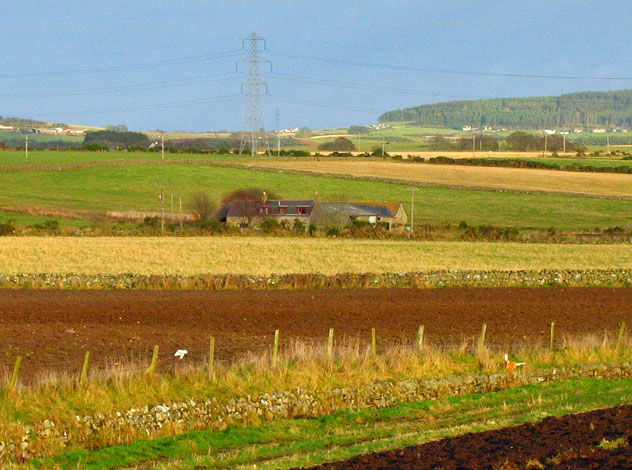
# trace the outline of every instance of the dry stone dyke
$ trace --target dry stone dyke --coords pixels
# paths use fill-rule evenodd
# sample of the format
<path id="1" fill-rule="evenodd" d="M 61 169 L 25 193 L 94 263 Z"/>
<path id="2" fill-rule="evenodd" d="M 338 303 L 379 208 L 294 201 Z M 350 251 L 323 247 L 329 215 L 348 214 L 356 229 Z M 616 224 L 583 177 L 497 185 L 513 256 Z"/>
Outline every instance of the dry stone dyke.
<path id="1" fill-rule="evenodd" d="M 114 412 L 108 415 L 76 416 L 76 422 L 71 426 L 60 425 L 51 417 L 31 426 L 24 426 L 21 431 L 10 440 L 0 441 L 0 464 L 12 461 L 22 462 L 40 456 L 29 444 L 37 440 L 39 449 L 54 449 L 58 452 L 90 443 L 90 446 L 123 444 L 139 438 L 148 438 L 181 433 L 197 429 L 223 430 L 230 426 L 243 427 L 274 419 L 288 419 L 319 416 L 343 409 L 383 408 L 399 404 L 436 399 L 445 396 L 492 392 L 522 385 L 565 380 L 578 377 L 596 377 L 605 379 L 632 378 L 632 362 L 623 362 L 614 364 L 583 365 L 578 367 L 471 376 L 465 375 L 423 380 L 412 379 L 398 382 L 384 381 L 357 387 L 350 387 L 321 391 L 311 391 L 300 388 L 232 399 L 224 403 L 214 397 L 151 405 Z M 103 436 L 127 436 L 119 442 L 107 441 Z"/>

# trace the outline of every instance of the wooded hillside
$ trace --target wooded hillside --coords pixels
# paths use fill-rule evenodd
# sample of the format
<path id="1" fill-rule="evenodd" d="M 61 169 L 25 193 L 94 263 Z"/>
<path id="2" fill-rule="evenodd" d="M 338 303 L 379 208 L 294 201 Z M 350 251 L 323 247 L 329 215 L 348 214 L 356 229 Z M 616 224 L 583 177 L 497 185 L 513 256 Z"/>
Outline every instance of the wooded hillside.
<path id="1" fill-rule="evenodd" d="M 467 125 L 481 128 L 485 126 L 528 129 L 585 127 L 611 127 L 632 128 L 632 90 L 621 90 L 610 92 L 582 92 L 549 97 L 505 98 L 468 101 L 456 101 L 425 105 L 391 111 L 380 116 L 380 122 L 397 121 L 413 121 L 423 126 L 442 126 L 459 129 Z"/>

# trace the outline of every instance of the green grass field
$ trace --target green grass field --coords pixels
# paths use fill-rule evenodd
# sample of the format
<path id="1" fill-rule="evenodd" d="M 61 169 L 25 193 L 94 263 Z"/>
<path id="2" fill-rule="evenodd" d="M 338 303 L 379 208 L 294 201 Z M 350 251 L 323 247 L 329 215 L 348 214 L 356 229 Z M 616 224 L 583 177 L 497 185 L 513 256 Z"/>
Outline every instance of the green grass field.
<path id="1" fill-rule="evenodd" d="M 50 142 L 60 142 L 58 141 L 81 144 L 85 140 L 83 136 L 50 135 L 44 134 L 28 134 L 29 142 L 35 142 L 39 143 Z M 25 141 L 26 135 L 18 134 L 5 130 L 0 130 L 0 141 L 23 144 Z"/>
<path id="2" fill-rule="evenodd" d="M 224 431 L 195 431 L 175 437 L 166 437 L 154 440 L 139 440 L 129 445 L 111 447 L 90 451 L 72 451 L 57 457 L 37 461 L 33 467 L 58 465 L 61 469 L 80 468 L 87 470 L 104 470 L 114 468 L 137 469 L 139 464 L 159 470 L 188 470 L 208 468 L 233 468 L 267 470 L 316 465 L 326 462 L 340 461 L 371 452 L 377 452 L 417 445 L 442 438 L 518 425 L 539 420 L 549 416 L 559 416 L 629 403 L 632 391 L 632 381 L 628 379 L 612 380 L 578 379 L 564 382 L 525 386 L 487 394 L 477 394 L 404 404 L 381 409 L 345 410 L 313 419 L 280 420 L 246 428 L 230 428 Z"/>
<path id="3" fill-rule="evenodd" d="M 78 151 L 29 151 L 28 161 L 24 151 L 0 151 L 0 166 L 7 165 L 48 165 L 88 163 L 93 162 L 110 162 L 161 161 L 162 157 L 160 152 L 132 152 L 118 151 L 100 152 Z M 177 153 L 173 153 L 165 152 L 165 160 L 182 160 L 187 158 L 198 159 L 225 159 L 238 161 L 251 158 L 250 156 L 228 155 L 213 155 Z"/>
<path id="4" fill-rule="evenodd" d="M 164 189 L 168 199 L 172 193 L 176 201 L 180 195 L 186 201 L 194 191 L 205 190 L 217 201 L 234 189 L 252 187 L 268 188 L 286 198 L 311 198 L 315 190 L 325 199 L 347 199 L 385 201 L 401 201 L 410 213 L 410 185 L 381 182 L 242 169 L 173 164 L 169 165 L 136 164 L 120 166 L 79 168 L 56 171 L 33 170 L 0 172 L 0 207 L 53 207 L 70 209 L 159 211 L 158 194 Z M 470 224 L 567 229 L 591 229 L 595 227 L 629 226 L 632 215 L 632 201 L 585 198 L 567 196 L 419 187 L 415 195 L 415 223 L 458 223 L 463 220 Z M 79 158 L 83 155 L 68 155 L 68 158 Z"/>

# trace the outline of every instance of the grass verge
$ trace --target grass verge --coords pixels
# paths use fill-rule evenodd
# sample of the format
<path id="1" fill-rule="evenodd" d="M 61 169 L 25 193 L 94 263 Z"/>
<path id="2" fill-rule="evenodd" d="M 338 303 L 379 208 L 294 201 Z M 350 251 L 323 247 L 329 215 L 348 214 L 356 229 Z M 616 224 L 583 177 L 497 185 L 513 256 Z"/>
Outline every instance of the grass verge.
<path id="1" fill-rule="evenodd" d="M 524 386 L 493 393 L 468 395 L 399 405 L 381 409 L 347 410 L 312 419 L 281 420 L 247 428 L 230 428 L 224 431 L 198 431 L 155 440 L 139 440 L 130 445 L 107 448 L 95 451 L 74 451 L 54 458 L 35 461 L 33 467 L 103 470 L 119 467 L 170 470 L 187 470 L 212 468 L 281 469 L 347 459 L 356 455 L 409 446 L 466 433 L 501 428 L 539 420 L 547 416 L 558 416 L 628 403 L 632 400 L 632 379 L 605 380 L 595 379 L 576 379 L 571 381 Z"/>
<path id="2" fill-rule="evenodd" d="M 416 347 L 403 345 L 385 348 L 374 358 L 370 348 L 358 341 L 350 341 L 336 347 L 334 356 L 330 359 L 326 346 L 295 343 L 282 351 L 280 364 L 272 368 L 269 354 L 251 356 L 235 364 L 215 365 L 211 375 L 203 364 L 194 368 L 176 369 L 173 374 L 149 376 L 141 372 L 100 371 L 92 375 L 85 385 L 79 386 L 75 378 L 46 375 L 31 387 L 19 387 L 13 391 L 5 389 L 0 396 L 0 452 L 6 443 L 17 443 L 15 458 L 24 460 L 62 455 L 88 455 L 85 450 L 120 445 L 130 445 L 149 436 L 156 438 L 175 436 L 196 430 L 223 430 L 230 424 L 237 426 L 268 426 L 267 421 L 287 417 L 317 416 L 352 407 L 369 408 L 408 402 L 425 398 L 489 389 L 488 381 L 472 382 L 471 388 L 464 388 L 463 378 L 498 374 L 499 388 L 541 380 L 541 371 L 557 369 L 554 381 L 574 374 L 586 364 L 620 363 L 632 360 L 631 339 L 622 335 L 620 340 L 605 336 L 563 340 L 560 344 L 561 350 L 550 351 L 523 344 L 510 349 L 515 358 L 526 362 L 525 373 L 532 372 L 533 376 L 507 375 L 502 360 L 502 351 L 473 348 L 467 343 L 447 349 L 427 347 L 421 355 Z M 285 392 L 310 395 L 306 406 L 297 401 L 293 412 L 273 415 L 265 404 L 263 416 L 252 405 L 275 400 L 265 397 L 265 393 L 282 392 L 279 399 L 292 398 Z M 166 404 L 172 407 L 191 400 L 204 407 L 198 411 L 188 408 L 185 414 L 177 414 L 168 419 L 155 421 L 155 404 Z M 492 405 L 483 421 L 508 415 Z M 420 390 L 411 392 L 411 381 L 427 381 Z M 29 456 L 21 457 L 19 445 L 27 440 Z M 610 400 L 602 393 L 595 393 L 594 399 Z M 140 460 L 146 451 L 141 449 L 136 454 Z M 158 449 L 167 441 L 155 440 Z M 209 449 L 198 445 L 194 452 Z M 341 398 L 340 389 L 351 399 Z M 429 416 L 423 423 L 433 423 Z M 135 364 L 137 371 L 145 368 Z M 628 399 L 630 390 L 625 388 Z"/>

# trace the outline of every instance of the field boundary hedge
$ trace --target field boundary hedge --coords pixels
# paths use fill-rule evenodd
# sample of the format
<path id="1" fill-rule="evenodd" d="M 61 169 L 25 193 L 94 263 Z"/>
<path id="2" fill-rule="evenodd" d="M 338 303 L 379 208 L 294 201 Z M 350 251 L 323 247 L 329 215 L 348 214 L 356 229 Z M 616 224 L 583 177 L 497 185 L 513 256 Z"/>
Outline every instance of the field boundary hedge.
<path id="1" fill-rule="evenodd" d="M 427 161 L 431 164 L 489 167 L 507 168 L 543 169 L 548 170 L 576 172 L 599 173 L 632 174 L 632 166 L 628 165 L 596 167 L 575 162 L 571 165 L 567 165 L 563 166 L 555 163 L 550 163 L 542 162 L 520 158 L 496 158 L 492 159 L 486 158 L 455 158 L 444 156 L 431 157 Z"/>
<path id="2" fill-rule="evenodd" d="M 306 274 L 288 274 L 264 276 L 237 274 L 159 275 L 146 275 L 134 273 L 108 274 L 48 273 L 0 274 L 0 288 L 71 289 L 83 289 L 222 290 L 315 289 L 376 288 L 431 288 L 456 287 L 632 287 L 632 269 L 546 270 L 508 271 L 482 270 L 431 271 L 394 273 L 344 273 L 329 275 L 316 273 Z"/>

